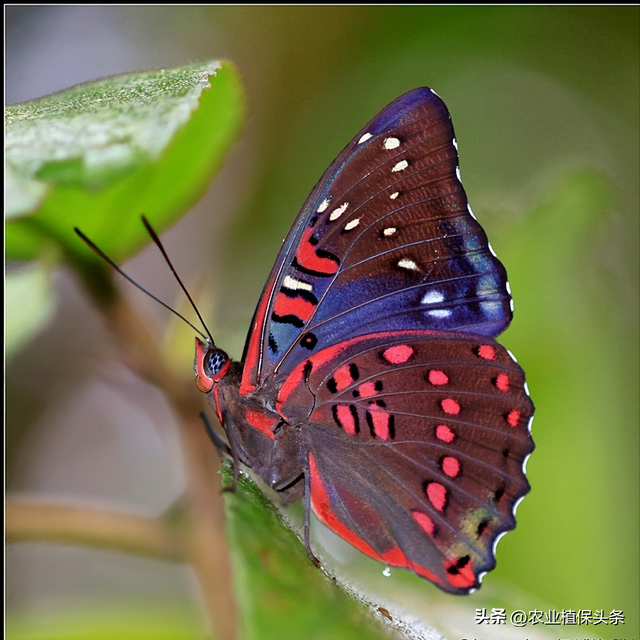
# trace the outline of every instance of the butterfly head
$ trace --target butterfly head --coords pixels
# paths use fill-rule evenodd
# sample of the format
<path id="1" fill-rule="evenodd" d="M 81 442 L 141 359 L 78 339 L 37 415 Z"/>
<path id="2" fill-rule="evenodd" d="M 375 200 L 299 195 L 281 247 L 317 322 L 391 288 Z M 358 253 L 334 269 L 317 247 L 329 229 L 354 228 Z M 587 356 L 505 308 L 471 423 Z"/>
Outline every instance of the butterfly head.
<path id="1" fill-rule="evenodd" d="M 196 337 L 196 352 L 194 366 L 196 374 L 196 385 L 199 390 L 205 393 L 211 391 L 215 384 L 221 381 L 227 373 L 229 369 L 231 361 L 226 352 Z"/>

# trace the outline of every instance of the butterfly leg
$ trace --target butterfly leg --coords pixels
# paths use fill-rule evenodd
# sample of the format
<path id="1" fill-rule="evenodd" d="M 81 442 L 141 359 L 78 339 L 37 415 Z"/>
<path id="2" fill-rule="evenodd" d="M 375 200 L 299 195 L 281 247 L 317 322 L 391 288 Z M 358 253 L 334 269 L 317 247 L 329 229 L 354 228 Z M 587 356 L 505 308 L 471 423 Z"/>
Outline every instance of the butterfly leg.
<path id="1" fill-rule="evenodd" d="M 240 460 L 237 451 L 237 447 L 232 447 L 231 451 L 233 463 L 233 469 L 232 482 L 230 486 L 223 488 L 223 493 L 229 492 L 231 493 L 235 492 L 237 487 L 239 474 L 240 464 Z"/>
<path id="2" fill-rule="evenodd" d="M 304 522 L 303 526 L 304 534 L 304 545 L 306 553 L 315 566 L 322 568 L 320 560 L 316 557 L 312 551 L 310 543 L 310 525 L 311 503 L 311 488 L 310 479 L 311 477 L 308 469 L 305 469 L 304 474 L 304 497 L 303 501 L 304 511 Z"/>
<path id="3" fill-rule="evenodd" d="M 228 444 L 221 438 L 213 428 L 204 411 L 200 412 L 200 416 L 205 426 L 206 431 L 218 453 L 221 458 L 225 456 L 232 456 L 232 451 Z"/>
<path id="4" fill-rule="evenodd" d="M 233 461 L 233 476 L 231 485 L 223 488 L 222 492 L 235 492 L 237 485 L 240 461 L 235 448 L 231 447 L 216 433 L 207 417 L 205 413 L 201 411 L 200 416 L 204 423 L 206 430 L 220 457 L 222 460 L 225 456 L 231 456 Z"/>

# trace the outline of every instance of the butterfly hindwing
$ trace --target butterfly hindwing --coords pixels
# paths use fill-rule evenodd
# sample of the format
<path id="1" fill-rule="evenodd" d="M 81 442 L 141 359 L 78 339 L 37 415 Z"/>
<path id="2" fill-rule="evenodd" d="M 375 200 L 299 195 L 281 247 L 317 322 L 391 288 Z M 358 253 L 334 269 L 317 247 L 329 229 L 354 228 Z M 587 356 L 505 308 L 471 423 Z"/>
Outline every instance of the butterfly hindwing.
<path id="1" fill-rule="evenodd" d="M 242 392 L 254 391 L 268 375 L 289 373 L 303 359 L 321 349 L 361 333 L 394 330 L 416 330 L 467 331 L 495 337 L 510 323 L 511 309 L 504 268 L 491 251 L 486 235 L 471 213 L 458 173 L 458 156 L 451 119 L 444 103 L 430 88 L 420 88 L 399 97 L 363 128 L 329 167 L 301 209 L 269 277 L 251 327 L 245 351 Z"/>
<path id="2" fill-rule="evenodd" d="M 495 566 L 494 543 L 500 534 L 515 527 L 514 506 L 530 490 L 522 467 L 534 447 L 528 427 L 533 410 L 521 369 L 504 348 L 491 339 L 475 334 L 403 331 L 364 335 L 320 351 L 295 368 L 279 392 L 278 410 L 290 424 L 303 423 L 301 438 L 308 448 L 312 507 L 322 521 L 361 551 L 392 566 L 407 567 L 448 591 L 464 594 L 479 584 L 479 576 Z"/>

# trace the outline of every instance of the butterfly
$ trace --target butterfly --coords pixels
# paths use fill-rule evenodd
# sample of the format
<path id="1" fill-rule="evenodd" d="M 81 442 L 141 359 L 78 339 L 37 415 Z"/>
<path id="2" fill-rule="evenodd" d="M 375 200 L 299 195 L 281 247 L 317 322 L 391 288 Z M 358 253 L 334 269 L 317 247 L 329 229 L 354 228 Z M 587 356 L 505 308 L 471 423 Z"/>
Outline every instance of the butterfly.
<path id="1" fill-rule="evenodd" d="M 218 447 L 233 457 L 235 478 L 241 463 L 254 471 L 287 502 L 304 499 L 304 544 L 316 564 L 309 540 L 310 513 L 363 553 L 390 566 L 409 569 L 447 592 L 464 595 L 477 588 L 483 575 L 495 566 L 495 545 L 501 535 L 515 527 L 515 507 L 530 488 L 523 468 L 534 447 L 529 428 L 534 411 L 522 370 L 510 353 L 493 339 L 510 324 L 513 308 L 506 272 L 470 208 L 460 179 L 456 141 L 448 109 L 434 91 L 425 87 L 406 92 L 378 113 L 350 142 L 324 173 L 297 215 L 268 278 L 252 321 L 241 362 L 235 362 L 211 340 L 196 339 L 196 386 L 207 395 L 228 439 L 217 438 Z"/>

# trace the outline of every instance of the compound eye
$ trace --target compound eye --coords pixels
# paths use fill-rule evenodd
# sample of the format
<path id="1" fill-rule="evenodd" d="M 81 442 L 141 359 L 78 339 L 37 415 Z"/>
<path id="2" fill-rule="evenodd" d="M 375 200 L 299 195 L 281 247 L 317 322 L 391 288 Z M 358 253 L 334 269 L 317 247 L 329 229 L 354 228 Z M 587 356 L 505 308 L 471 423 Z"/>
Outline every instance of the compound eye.
<path id="1" fill-rule="evenodd" d="M 206 375 L 216 381 L 222 377 L 228 368 L 229 358 L 225 352 L 217 348 L 213 348 L 208 351 L 204 359 L 204 369 Z"/>
<path id="2" fill-rule="evenodd" d="M 222 350 L 215 347 L 211 347 L 196 338 L 196 353 L 194 366 L 196 374 L 196 385 L 199 390 L 206 393 L 212 389 L 215 383 L 219 382 L 224 376 L 228 370 L 230 365 L 230 360 L 227 354 Z"/>

